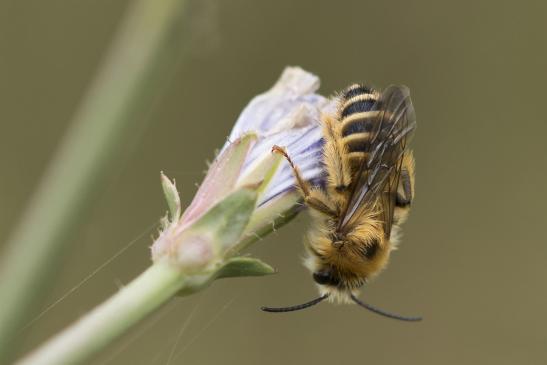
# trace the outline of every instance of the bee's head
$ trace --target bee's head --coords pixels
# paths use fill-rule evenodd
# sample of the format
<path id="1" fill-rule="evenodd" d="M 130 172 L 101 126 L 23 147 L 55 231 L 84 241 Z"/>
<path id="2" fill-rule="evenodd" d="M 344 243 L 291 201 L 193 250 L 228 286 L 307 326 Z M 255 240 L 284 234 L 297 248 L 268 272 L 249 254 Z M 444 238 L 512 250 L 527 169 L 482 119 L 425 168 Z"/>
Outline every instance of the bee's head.
<path id="1" fill-rule="evenodd" d="M 305 259 L 304 264 L 311 272 L 314 282 L 319 285 L 321 293 L 344 292 L 350 292 L 361 287 L 365 282 L 377 272 L 387 257 L 386 250 L 382 250 L 380 242 L 371 240 L 371 244 L 365 245 L 348 244 L 345 240 L 339 245 L 334 241 L 324 245 L 325 249 L 320 250 L 313 247 L 308 247 L 308 254 Z"/>

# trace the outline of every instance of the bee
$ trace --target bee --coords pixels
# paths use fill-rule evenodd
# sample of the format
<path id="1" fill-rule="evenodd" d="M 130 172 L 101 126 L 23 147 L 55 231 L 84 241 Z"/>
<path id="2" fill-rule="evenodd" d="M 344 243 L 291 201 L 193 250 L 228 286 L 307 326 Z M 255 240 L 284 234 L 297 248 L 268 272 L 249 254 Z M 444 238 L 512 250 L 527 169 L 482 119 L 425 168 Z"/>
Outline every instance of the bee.
<path id="1" fill-rule="evenodd" d="M 310 270 L 320 293 L 320 297 L 304 304 L 281 308 L 263 307 L 262 310 L 269 312 L 288 312 L 310 307 L 326 299 L 336 302 L 355 303 L 375 313 L 399 320 L 416 321 L 421 317 L 406 317 L 384 311 L 360 300 L 357 296 L 360 288 L 383 269 L 397 243 L 400 226 L 407 218 L 414 195 L 414 176 L 415 166 L 413 153 L 406 147 L 416 127 L 415 113 L 408 88 L 404 86 L 391 86 L 381 92 L 360 84 L 353 84 L 337 96 L 337 109 L 334 115 L 322 115 L 324 144 L 323 151 L 323 162 L 326 178 L 325 186 L 313 186 L 303 179 L 299 171 L 284 148 L 275 145 L 271 151 L 283 155 L 291 167 L 304 202 L 311 210 L 314 223 L 308 235 L 305 264 Z"/>

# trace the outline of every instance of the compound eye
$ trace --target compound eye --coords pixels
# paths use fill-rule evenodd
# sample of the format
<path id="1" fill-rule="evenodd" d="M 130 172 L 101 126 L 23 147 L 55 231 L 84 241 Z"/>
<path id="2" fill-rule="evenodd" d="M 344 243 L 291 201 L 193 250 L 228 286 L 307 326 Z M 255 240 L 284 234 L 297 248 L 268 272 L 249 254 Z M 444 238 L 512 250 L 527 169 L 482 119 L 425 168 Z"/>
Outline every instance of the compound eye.
<path id="1" fill-rule="evenodd" d="M 322 270 L 324 271 L 319 271 L 314 273 L 313 276 L 314 281 L 319 284 L 324 285 L 337 286 L 340 284 L 340 280 L 337 276 L 333 275 L 332 271 L 326 270 Z"/>
<path id="2" fill-rule="evenodd" d="M 330 272 L 326 271 L 320 271 L 318 272 L 314 272 L 313 274 L 313 278 L 316 283 L 324 285 L 330 283 L 331 279 L 331 277 Z"/>
<path id="3" fill-rule="evenodd" d="M 369 244 L 363 251 L 363 255 L 368 259 L 370 260 L 373 259 L 377 252 L 379 248 L 379 241 L 377 240 L 375 240 Z"/>

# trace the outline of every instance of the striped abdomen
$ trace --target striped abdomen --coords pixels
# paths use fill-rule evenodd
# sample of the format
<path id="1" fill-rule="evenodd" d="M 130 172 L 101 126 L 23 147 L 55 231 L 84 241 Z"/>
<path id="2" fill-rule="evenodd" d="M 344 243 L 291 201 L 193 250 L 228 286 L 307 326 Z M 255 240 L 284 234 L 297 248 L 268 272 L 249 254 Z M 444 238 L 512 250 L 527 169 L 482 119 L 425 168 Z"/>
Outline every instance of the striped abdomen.
<path id="1" fill-rule="evenodd" d="M 339 107 L 339 117 L 342 142 L 346 147 L 349 153 L 350 161 L 353 167 L 357 167 L 370 150 L 371 140 L 373 134 L 379 126 L 377 124 L 378 107 L 376 103 L 379 97 L 379 93 L 371 88 L 358 84 L 354 84 L 346 89 L 341 96 Z"/>

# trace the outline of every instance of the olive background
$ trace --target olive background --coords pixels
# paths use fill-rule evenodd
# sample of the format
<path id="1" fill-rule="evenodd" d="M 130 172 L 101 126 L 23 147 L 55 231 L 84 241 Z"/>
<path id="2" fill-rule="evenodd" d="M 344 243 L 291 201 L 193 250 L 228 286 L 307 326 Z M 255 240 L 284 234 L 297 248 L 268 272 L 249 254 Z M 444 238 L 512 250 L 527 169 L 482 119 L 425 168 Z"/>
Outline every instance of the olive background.
<path id="1" fill-rule="evenodd" d="M 140 236 L 134 245 L 20 335 L 21 352 L 31 349 L 118 290 L 148 266 L 154 225 L 166 209 L 159 181 L 160 169 L 178 182 L 184 204 L 188 204 L 215 149 L 221 147 L 240 111 L 253 96 L 269 88 L 286 65 L 298 65 L 322 77 L 321 94 L 329 95 L 353 82 L 367 82 L 381 88 L 396 82 L 410 87 L 419 125 L 412 144 L 417 162 L 417 195 L 399 250 L 394 254 L 387 270 L 362 291 L 362 298 L 385 309 L 404 314 L 425 316 L 422 323 L 404 323 L 380 317 L 355 306 L 322 304 L 305 311 L 279 315 L 259 312 L 260 305 L 296 305 L 318 295 L 309 273 L 301 264 L 302 239 L 310 219 L 304 214 L 248 251 L 278 268 L 277 276 L 222 280 L 197 295 L 174 300 L 96 357 L 92 364 L 165 364 L 186 319 L 191 318 L 176 345 L 174 364 L 358 364 L 538 364 L 547 362 L 547 323 L 545 205 L 546 155 L 545 87 L 547 83 L 546 2 L 472 1 L 209 1 L 190 1 L 188 23 L 180 40 L 187 43 L 179 68 L 147 117 L 151 123 L 141 136 L 128 135 L 123 162 L 116 165 L 67 250 L 49 294 L 36 307 L 36 314 L 64 294 L 131 241 Z M 0 240 L 5 242 L 48 164 L 130 1 L 3 1 L 0 5 Z"/>

